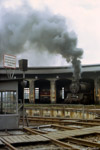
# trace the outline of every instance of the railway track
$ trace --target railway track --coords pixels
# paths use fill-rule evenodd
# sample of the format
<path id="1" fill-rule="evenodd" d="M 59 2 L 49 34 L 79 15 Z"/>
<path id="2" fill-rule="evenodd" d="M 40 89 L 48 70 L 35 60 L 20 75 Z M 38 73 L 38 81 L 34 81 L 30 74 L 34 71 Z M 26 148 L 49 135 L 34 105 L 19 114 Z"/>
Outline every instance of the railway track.
<path id="1" fill-rule="evenodd" d="M 92 127 L 89 131 L 86 129 L 85 128 L 81 130 L 81 131 L 78 129 L 73 131 L 69 130 L 70 131 L 64 130 L 66 131 L 60 131 L 55 133 L 51 133 L 41 132 L 40 131 L 36 129 L 32 129 L 28 127 L 24 127 L 23 130 L 24 131 L 26 135 L 14 136 L 16 135 L 10 136 L 12 135 L 6 136 L 5 136 L 1 138 L 0 139 L 4 144 L 6 147 L 12 150 L 19 150 L 18 144 L 19 146 L 19 144 L 23 145 L 31 143 L 35 143 L 39 144 L 39 142 L 47 143 L 48 142 L 55 145 L 60 147 L 61 148 L 70 149 L 81 150 L 81 146 L 83 146 L 85 148 L 89 147 L 92 148 L 100 149 L 100 143 L 93 142 L 88 140 L 85 140 L 81 138 L 80 137 L 85 134 L 89 135 L 91 134 L 92 136 L 95 132 L 95 127 Z M 100 125 L 98 128 L 98 129 L 100 133 Z M 80 131 L 80 133 L 78 132 Z"/>
<path id="2" fill-rule="evenodd" d="M 66 125 L 71 125 L 69 124 L 74 125 L 90 126 L 99 126 L 100 125 L 100 121 L 96 120 L 92 121 L 94 120 L 87 120 L 77 119 L 73 119 L 59 118 L 52 118 L 48 117 L 50 118 L 44 117 L 28 117 L 27 120 L 28 118 L 28 122 L 32 123 L 32 122 L 36 123 L 34 122 L 39 123 L 53 124 Z"/>
<path id="3" fill-rule="evenodd" d="M 74 149 L 75 150 L 79 150 L 79 149 L 74 147 L 69 144 L 67 144 L 64 142 L 57 140 L 54 139 L 48 136 L 49 135 L 39 134 L 41 133 L 37 131 L 39 130 L 28 129 L 30 128 L 25 128 L 23 129 L 33 134 L 36 133 L 34 134 L 38 134 L 48 139 L 55 144 L 60 146 L 60 147 Z"/>
<path id="4" fill-rule="evenodd" d="M 0 150 L 2 146 L 2 148 L 4 148 L 12 150 L 23 150 L 19 147 L 21 146 L 23 147 L 26 145 L 33 145 L 34 148 L 34 145 L 40 145 L 40 143 L 43 143 L 43 147 L 45 145 L 50 145 L 48 144 L 54 145 L 57 147 L 68 149 L 73 149 L 78 150 L 84 148 L 84 150 L 88 148 L 100 149 L 100 143 L 97 141 L 86 138 L 89 136 L 93 137 L 95 140 L 95 136 L 100 136 L 100 132 L 99 119 L 98 121 L 94 119 L 94 122 L 93 120 L 89 120 L 75 119 L 57 118 L 52 118 L 46 117 L 48 118 L 42 117 L 44 118 L 36 117 L 28 117 L 29 125 L 31 124 L 31 127 L 26 127 L 26 126 L 22 128 L 22 126 L 17 132 L 19 133 L 15 134 L 16 131 L 8 131 L 4 134 L 1 134 L 0 132 Z M 38 126 L 32 126 L 33 123 L 34 125 L 34 122 L 38 124 Z M 79 126 L 83 126 L 81 128 L 77 127 Z"/>
<path id="5" fill-rule="evenodd" d="M 36 133 L 34 134 L 38 134 L 48 139 L 55 144 L 60 145 L 62 147 L 67 148 L 65 147 L 72 149 L 79 150 L 79 148 L 77 148 L 71 145 L 72 144 L 67 144 L 66 141 L 69 142 L 80 145 L 88 147 L 96 148 L 100 148 L 100 143 L 92 142 L 78 138 L 78 139 L 74 137 L 67 137 L 65 141 L 65 138 L 64 141 L 56 140 L 52 138 L 47 135 L 43 135 L 45 134 L 41 135 L 38 130 L 28 129 L 30 128 L 25 128 L 23 129 L 33 134 Z"/>

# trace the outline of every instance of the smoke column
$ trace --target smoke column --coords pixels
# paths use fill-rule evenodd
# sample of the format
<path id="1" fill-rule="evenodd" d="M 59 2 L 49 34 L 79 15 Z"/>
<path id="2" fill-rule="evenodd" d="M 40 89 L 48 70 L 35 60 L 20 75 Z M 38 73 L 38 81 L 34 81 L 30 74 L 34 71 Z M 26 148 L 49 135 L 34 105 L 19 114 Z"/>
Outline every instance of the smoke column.
<path id="1" fill-rule="evenodd" d="M 35 10 L 28 5 L 23 5 L 18 8 L 14 9 L 1 7 L 0 10 L 0 57 L 4 54 L 21 54 L 26 51 L 28 52 L 29 49 L 33 49 L 34 53 L 34 49 L 38 51 L 48 51 L 49 53 L 60 54 L 65 58 L 67 62 L 72 62 L 72 63 L 74 67 L 74 74 L 75 78 L 79 78 L 80 66 L 80 59 L 83 53 L 83 51 L 81 48 L 77 48 L 77 37 L 74 31 L 69 31 L 68 28 L 66 21 L 64 17 L 59 15 L 56 15 L 49 11 L 39 11 Z"/>
<path id="2" fill-rule="evenodd" d="M 72 60 L 72 62 L 74 70 L 73 76 L 75 81 L 78 81 L 81 77 L 81 61 L 78 59 L 74 57 Z"/>

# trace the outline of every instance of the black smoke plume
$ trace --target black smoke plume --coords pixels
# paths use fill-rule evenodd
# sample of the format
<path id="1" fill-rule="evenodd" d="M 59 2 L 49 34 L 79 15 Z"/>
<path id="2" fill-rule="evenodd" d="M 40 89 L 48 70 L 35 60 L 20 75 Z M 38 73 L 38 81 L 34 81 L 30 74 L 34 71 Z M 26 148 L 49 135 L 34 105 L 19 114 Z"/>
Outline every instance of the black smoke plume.
<path id="1" fill-rule="evenodd" d="M 69 31 L 66 20 L 63 16 L 53 14 L 52 12 L 45 10 L 47 11 L 39 11 L 35 10 L 28 5 L 23 5 L 18 8 L 14 9 L 1 7 L 0 10 L 0 56 L 2 57 L 3 54 L 12 54 L 14 55 L 21 54 L 26 51 L 28 52 L 29 49 L 33 49 L 34 53 L 34 49 L 38 51 L 48 51 L 49 53 L 60 54 L 65 58 L 66 58 L 67 62 L 72 62 L 72 63 L 74 67 L 74 75 L 77 74 L 80 69 L 80 63 L 79 59 L 80 59 L 83 53 L 83 49 L 77 48 L 77 37 L 74 31 Z M 78 71 L 75 70 L 77 69 Z"/>

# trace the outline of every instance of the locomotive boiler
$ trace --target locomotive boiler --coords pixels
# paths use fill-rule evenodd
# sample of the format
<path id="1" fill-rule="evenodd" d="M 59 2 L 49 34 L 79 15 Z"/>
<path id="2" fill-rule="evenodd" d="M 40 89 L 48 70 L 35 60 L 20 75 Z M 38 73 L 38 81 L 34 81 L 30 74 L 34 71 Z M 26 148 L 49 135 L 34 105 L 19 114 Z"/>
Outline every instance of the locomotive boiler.
<path id="1" fill-rule="evenodd" d="M 90 83 L 86 82 L 78 81 L 72 81 L 71 85 L 70 86 L 70 91 L 71 92 L 67 93 L 67 96 L 65 100 L 65 103 L 72 104 L 92 104 L 93 102 L 93 87 Z"/>

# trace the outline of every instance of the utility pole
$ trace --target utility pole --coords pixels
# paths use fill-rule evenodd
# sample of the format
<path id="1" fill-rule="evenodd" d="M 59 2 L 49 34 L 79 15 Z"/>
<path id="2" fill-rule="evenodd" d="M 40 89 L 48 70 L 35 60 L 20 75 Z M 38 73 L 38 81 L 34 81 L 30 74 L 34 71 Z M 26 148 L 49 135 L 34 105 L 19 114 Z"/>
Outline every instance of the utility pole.
<path id="1" fill-rule="evenodd" d="M 23 110 L 23 128 L 24 126 L 25 113 L 24 110 L 25 112 L 24 106 L 25 102 L 24 95 L 24 89 L 27 83 L 27 81 L 25 81 L 25 71 L 27 71 L 27 62 L 29 62 L 25 59 L 21 59 L 20 61 L 19 59 L 19 68 L 22 72 L 23 70 L 23 79 L 22 83 L 23 91 L 23 108 L 22 106 Z"/>

